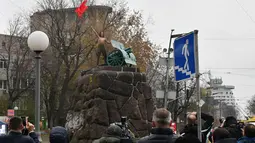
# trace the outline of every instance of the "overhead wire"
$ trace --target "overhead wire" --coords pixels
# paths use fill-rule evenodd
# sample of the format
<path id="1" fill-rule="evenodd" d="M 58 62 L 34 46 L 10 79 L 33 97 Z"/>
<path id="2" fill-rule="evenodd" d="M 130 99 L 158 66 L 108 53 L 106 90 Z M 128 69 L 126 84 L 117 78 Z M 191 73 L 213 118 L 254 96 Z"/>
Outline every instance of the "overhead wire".
<path id="1" fill-rule="evenodd" d="M 245 38 L 241 37 L 242 38 L 205 38 L 201 40 L 205 40 L 220 41 L 233 41 L 248 40 L 255 40 L 255 37 L 249 37 Z M 238 1 L 240 0 L 235 0 L 238 5 L 239 5 L 242 10 L 251 21 L 255 24 L 255 21 L 249 13 L 248 10 L 246 10 L 244 6 Z"/>
<path id="2" fill-rule="evenodd" d="M 255 21 L 252 17 L 248 12 L 242 5 L 238 0 L 235 0 L 237 3 L 248 17 L 249 17 L 251 21 L 255 24 Z"/>
<path id="3" fill-rule="evenodd" d="M 255 40 L 255 38 L 251 37 L 253 38 L 247 38 L 249 37 L 245 38 L 205 38 L 201 40 L 212 41 L 237 41 L 250 40 Z"/>
<path id="4" fill-rule="evenodd" d="M 215 67 L 213 68 L 203 68 L 203 70 L 218 70 L 216 69 L 221 70 L 255 70 L 255 68 L 251 68 L 239 67 L 229 67 L 225 68 L 221 67 Z"/>
<path id="5" fill-rule="evenodd" d="M 14 2 L 11 0 L 9 0 L 10 3 L 18 8 L 22 11 L 24 11 L 24 9 L 22 8 Z"/>

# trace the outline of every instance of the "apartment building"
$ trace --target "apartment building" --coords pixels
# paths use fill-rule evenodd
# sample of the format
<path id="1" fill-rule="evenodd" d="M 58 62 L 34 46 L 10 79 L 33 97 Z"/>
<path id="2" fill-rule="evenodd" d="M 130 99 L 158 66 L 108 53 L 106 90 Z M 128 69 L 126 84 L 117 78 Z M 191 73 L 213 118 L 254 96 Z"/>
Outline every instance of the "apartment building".
<path id="1" fill-rule="evenodd" d="M 27 51 L 29 47 L 26 47 L 26 38 L 22 37 L 0 34 L 0 96 L 5 96 L 9 94 L 9 92 L 26 91 L 23 93 L 27 93 L 27 91 L 32 91 L 33 89 L 33 81 L 34 81 L 32 69 L 33 62 L 32 57 Z M 17 100 L 15 104 L 22 110 L 24 110 L 27 108 L 23 105 L 26 105 L 24 100 L 20 99 L 21 100 Z M 29 94 L 22 94 L 22 96 L 26 96 Z"/>

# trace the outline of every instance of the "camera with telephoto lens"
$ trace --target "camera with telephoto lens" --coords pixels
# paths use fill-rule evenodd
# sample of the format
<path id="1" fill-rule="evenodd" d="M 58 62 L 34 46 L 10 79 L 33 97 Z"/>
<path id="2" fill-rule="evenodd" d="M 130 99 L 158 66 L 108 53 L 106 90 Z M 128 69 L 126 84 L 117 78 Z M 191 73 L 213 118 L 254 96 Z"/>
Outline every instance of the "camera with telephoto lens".
<path id="1" fill-rule="evenodd" d="M 128 129 L 127 117 L 126 116 L 122 116 L 121 118 L 121 122 L 115 122 L 114 124 L 120 127 L 122 131 L 121 138 L 121 143 L 132 143 L 132 140 L 131 135 Z"/>

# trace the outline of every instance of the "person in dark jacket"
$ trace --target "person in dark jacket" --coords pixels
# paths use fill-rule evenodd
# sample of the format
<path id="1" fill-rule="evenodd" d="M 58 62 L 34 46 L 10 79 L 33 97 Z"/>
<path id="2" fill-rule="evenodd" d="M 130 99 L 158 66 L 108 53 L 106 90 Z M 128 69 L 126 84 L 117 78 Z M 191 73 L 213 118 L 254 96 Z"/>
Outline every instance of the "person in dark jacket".
<path id="1" fill-rule="evenodd" d="M 191 134 L 187 134 L 184 136 L 182 136 L 178 138 L 177 139 L 175 142 L 176 143 L 201 143 L 201 141 L 195 136 Z"/>
<path id="2" fill-rule="evenodd" d="M 230 134 L 232 138 L 236 138 L 237 140 L 243 136 L 242 131 L 242 130 L 238 125 L 238 123 L 235 117 L 231 116 L 227 117 L 224 123 L 223 128 L 227 129 Z"/>
<path id="3" fill-rule="evenodd" d="M 51 130 L 49 139 L 50 141 L 50 143 L 69 143 L 68 134 L 66 129 L 62 127 L 58 126 L 56 127 L 55 127 Z"/>
<path id="4" fill-rule="evenodd" d="M 39 143 L 39 140 L 37 136 L 34 131 L 33 132 L 34 127 L 30 122 L 27 126 L 27 128 L 29 133 L 28 136 L 22 135 L 22 131 L 24 128 L 23 123 L 21 118 L 17 117 L 14 117 L 9 120 L 9 127 L 10 131 L 8 135 L 2 136 L 0 136 L 0 143 Z"/>
<path id="5" fill-rule="evenodd" d="M 245 126 L 244 129 L 244 137 L 240 138 L 238 141 L 238 143 L 255 143 L 255 125 L 251 124 L 249 124 Z"/>
<path id="6" fill-rule="evenodd" d="M 180 133 L 183 136 L 188 135 L 186 134 L 191 135 L 195 135 L 193 136 L 198 137 L 197 128 L 197 113 L 195 112 L 193 112 L 187 116 L 188 122 L 188 123 Z M 207 114 L 203 113 L 201 113 L 201 118 L 205 121 L 202 127 L 202 143 L 205 143 L 206 141 L 207 134 L 209 133 L 213 124 L 214 120 L 215 119 L 211 116 Z"/>
<path id="7" fill-rule="evenodd" d="M 217 128 L 213 133 L 212 142 L 215 143 L 235 143 L 238 141 L 234 138 L 231 138 L 231 136 L 229 132 L 224 128 Z"/>
<path id="8" fill-rule="evenodd" d="M 94 143 L 120 143 L 121 141 L 122 130 L 119 126 L 112 124 L 107 128 L 107 129 L 104 135 L 99 139 L 92 142 Z"/>
<path id="9" fill-rule="evenodd" d="M 151 133 L 150 135 L 140 139 L 139 141 L 138 139 L 138 143 L 174 143 L 177 138 L 177 134 L 176 136 L 170 128 L 171 122 L 171 114 L 168 110 L 164 108 L 159 108 L 161 109 L 156 109 L 153 114 L 153 128 L 151 129 Z"/>

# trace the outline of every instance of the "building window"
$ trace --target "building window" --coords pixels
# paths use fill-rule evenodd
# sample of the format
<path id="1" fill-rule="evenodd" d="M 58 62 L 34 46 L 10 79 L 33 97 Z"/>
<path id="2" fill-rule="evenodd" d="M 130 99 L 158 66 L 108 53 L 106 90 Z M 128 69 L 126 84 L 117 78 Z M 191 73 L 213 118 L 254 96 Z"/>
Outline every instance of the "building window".
<path id="1" fill-rule="evenodd" d="M 0 89 L 7 89 L 7 81 L 5 80 L 0 80 Z"/>
<path id="2" fill-rule="evenodd" d="M 228 94 L 228 92 L 225 93 Z"/>
<path id="3" fill-rule="evenodd" d="M 29 88 L 34 88 L 35 86 L 35 79 L 33 78 L 31 78 L 27 80 L 27 84 Z"/>
<path id="4" fill-rule="evenodd" d="M 12 83 L 13 89 L 17 89 L 18 88 L 23 89 L 28 88 L 29 84 L 29 80 L 24 78 L 20 78 L 18 82 L 18 78 L 17 80 L 14 76 L 12 79 Z"/>
<path id="5" fill-rule="evenodd" d="M 12 85 L 13 89 L 16 89 L 18 85 L 17 84 L 17 80 L 14 76 L 12 79 Z"/>
<path id="6" fill-rule="evenodd" d="M 23 89 L 27 88 L 28 84 L 27 83 L 27 79 L 22 78 L 20 82 L 21 82 L 21 89 Z"/>
<path id="7" fill-rule="evenodd" d="M 7 68 L 7 64 L 6 60 L 2 59 L 0 59 L 0 68 Z"/>
<path id="8" fill-rule="evenodd" d="M 2 47 L 5 47 L 6 45 L 6 43 L 4 42 L 2 42 Z"/>

